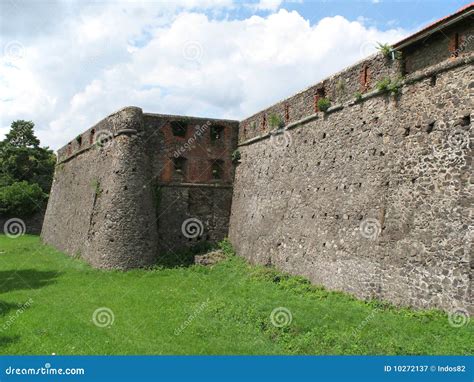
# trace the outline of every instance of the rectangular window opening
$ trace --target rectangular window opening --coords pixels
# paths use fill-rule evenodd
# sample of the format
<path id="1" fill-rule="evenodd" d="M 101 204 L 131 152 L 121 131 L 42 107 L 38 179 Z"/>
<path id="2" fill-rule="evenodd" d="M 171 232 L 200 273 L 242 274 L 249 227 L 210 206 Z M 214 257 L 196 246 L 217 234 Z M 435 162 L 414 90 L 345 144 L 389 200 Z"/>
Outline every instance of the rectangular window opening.
<path id="1" fill-rule="evenodd" d="M 224 135 L 224 127 L 219 125 L 213 125 L 212 127 L 211 125 L 210 134 L 211 142 L 216 142 L 222 140 Z"/>
<path id="2" fill-rule="evenodd" d="M 182 157 L 177 157 L 179 158 L 173 158 L 174 170 L 175 173 L 180 175 L 184 175 L 185 171 L 186 163 L 186 158 Z"/>
<path id="3" fill-rule="evenodd" d="M 169 124 L 171 124 L 171 128 L 174 136 L 183 137 L 187 136 L 186 135 L 187 127 L 187 122 L 185 121 L 173 121 Z"/>

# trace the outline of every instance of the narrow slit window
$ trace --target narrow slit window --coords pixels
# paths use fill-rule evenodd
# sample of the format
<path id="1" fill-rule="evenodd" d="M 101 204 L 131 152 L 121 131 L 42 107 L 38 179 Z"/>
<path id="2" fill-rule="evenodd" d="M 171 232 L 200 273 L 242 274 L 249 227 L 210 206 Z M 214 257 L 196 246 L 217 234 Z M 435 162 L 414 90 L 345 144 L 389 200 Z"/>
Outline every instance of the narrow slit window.
<path id="1" fill-rule="evenodd" d="M 362 68 L 361 74 L 360 77 L 360 90 L 363 92 L 367 90 L 369 85 L 369 69 L 368 65 L 364 65 Z"/>
<path id="2" fill-rule="evenodd" d="M 460 44 L 459 33 L 456 32 L 452 37 L 452 42 L 451 44 L 452 50 L 451 54 L 453 58 L 457 57 L 459 56 Z"/>

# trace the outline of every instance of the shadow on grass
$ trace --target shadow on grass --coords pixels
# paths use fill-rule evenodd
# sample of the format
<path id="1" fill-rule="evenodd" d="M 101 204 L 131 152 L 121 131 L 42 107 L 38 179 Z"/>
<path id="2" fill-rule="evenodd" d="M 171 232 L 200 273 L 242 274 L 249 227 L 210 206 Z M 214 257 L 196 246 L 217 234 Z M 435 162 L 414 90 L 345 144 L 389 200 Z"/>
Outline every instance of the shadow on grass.
<path id="1" fill-rule="evenodd" d="M 1 349 L 5 346 L 14 343 L 18 342 L 20 338 L 20 336 L 4 336 L 0 335 L 0 354 L 2 353 Z"/>
<path id="2" fill-rule="evenodd" d="M 5 293 L 17 290 L 36 289 L 52 284 L 61 273 L 54 271 L 40 271 L 32 269 L 25 269 L 21 270 L 14 270 L 0 271 L 0 293 Z"/>
<path id="3" fill-rule="evenodd" d="M 20 304 L 11 303 L 0 300 L 0 317 L 7 315 L 10 311 L 15 310 L 22 308 L 22 305 Z M 1 331 L 1 326 L 0 329 Z"/>
<path id="4" fill-rule="evenodd" d="M 194 257 L 197 255 L 203 254 L 215 249 L 216 245 L 208 242 L 202 242 L 190 248 L 171 252 L 164 253 L 159 255 L 157 260 L 156 265 L 157 266 L 165 268 L 188 267 L 194 265 Z"/>

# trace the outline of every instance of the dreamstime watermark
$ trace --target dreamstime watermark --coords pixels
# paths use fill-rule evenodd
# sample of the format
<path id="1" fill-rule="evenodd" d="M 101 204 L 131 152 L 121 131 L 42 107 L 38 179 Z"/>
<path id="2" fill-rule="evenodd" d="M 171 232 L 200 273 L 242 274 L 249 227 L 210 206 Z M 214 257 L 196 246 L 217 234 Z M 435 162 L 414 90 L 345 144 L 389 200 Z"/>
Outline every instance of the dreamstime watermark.
<path id="1" fill-rule="evenodd" d="M 365 41 L 360 45 L 359 50 L 361 60 L 362 59 L 366 58 L 372 54 L 376 52 L 376 49 L 378 42 L 374 40 L 367 40 L 369 41 Z"/>
<path id="2" fill-rule="evenodd" d="M 15 314 L 10 315 L 7 320 L 3 323 L 2 327 L 0 327 L 0 332 L 8 330 L 14 323 L 19 317 L 19 316 L 23 314 L 25 310 L 29 308 L 33 303 L 33 299 L 29 297 L 28 301 L 23 304 L 20 308 L 16 310 Z M 1 308 L 0 311 L 1 313 Z"/>
<path id="3" fill-rule="evenodd" d="M 450 147 L 454 149 L 468 149 L 470 146 L 470 138 L 469 131 L 463 130 L 458 128 L 450 132 L 447 139 L 447 142 Z"/>
<path id="4" fill-rule="evenodd" d="M 470 138 L 469 131 L 458 126 L 456 127 L 450 128 L 447 137 L 443 138 L 441 143 L 432 145 L 432 153 L 435 157 L 456 165 L 460 165 L 465 162 L 467 153 L 465 153 L 470 147 Z"/>
<path id="5" fill-rule="evenodd" d="M 360 334 L 364 328 L 365 327 L 369 324 L 382 309 L 378 308 L 373 309 L 370 314 L 363 320 L 361 322 L 354 330 L 353 328 L 350 338 L 352 339 L 360 336 Z"/>
<path id="6" fill-rule="evenodd" d="M 462 327 L 468 324 L 470 320 L 470 317 L 468 311 L 462 308 L 457 308 L 449 312 L 448 317 L 449 324 L 453 327 L 458 328 Z"/>
<path id="7" fill-rule="evenodd" d="M 11 218 L 4 223 L 4 227 L 3 228 L 5 235 L 9 238 L 17 238 L 25 234 L 26 232 L 26 227 L 25 223 L 22 219 L 16 218 Z"/>
<path id="8" fill-rule="evenodd" d="M 186 238 L 191 239 L 197 238 L 203 235 L 204 231 L 204 226 L 202 222 L 198 219 L 196 218 L 188 218 L 182 223 L 181 230 L 183 234 Z"/>
<path id="9" fill-rule="evenodd" d="M 292 314 L 290 310 L 284 307 L 278 307 L 274 309 L 273 310 L 270 315 L 270 320 L 273 326 L 280 328 L 285 327 L 290 325 L 293 319 L 293 318 Z"/>
<path id="10" fill-rule="evenodd" d="M 193 61 L 200 61 L 202 57 L 203 53 L 203 49 L 201 44 L 197 41 L 186 41 L 183 46 L 182 52 L 183 56 L 186 60 Z"/>
<path id="11" fill-rule="evenodd" d="M 93 312 L 92 319 L 93 323 L 98 327 L 103 328 L 112 326 L 115 320 L 115 317 L 113 312 L 110 308 L 104 307 L 100 307 Z"/>
<path id="12" fill-rule="evenodd" d="M 106 130 L 99 130 L 94 136 L 94 144 L 99 147 L 102 148 L 110 147 L 113 143 L 114 139 L 114 135 L 112 131 Z"/>
<path id="13" fill-rule="evenodd" d="M 195 309 L 193 313 L 189 315 L 187 319 L 174 331 L 175 336 L 179 336 L 192 322 L 199 315 L 206 309 L 209 304 L 210 300 L 208 297 L 207 300 L 202 303 Z"/>
<path id="14" fill-rule="evenodd" d="M 380 234 L 381 230 L 381 226 L 380 222 L 376 219 L 373 218 L 369 218 L 362 221 L 359 228 L 362 236 L 370 240 L 376 240 L 377 238 Z"/>
<path id="15" fill-rule="evenodd" d="M 270 144 L 275 148 L 286 148 L 292 145 L 292 137 L 289 131 L 284 130 L 286 131 L 276 133 L 272 133 L 270 136 Z"/>
<path id="16" fill-rule="evenodd" d="M 174 152 L 173 156 L 176 158 L 180 157 L 181 155 L 187 151 L 191 150 L 194 146 L 195 142 L 200 138 L 211 125 L 211 121 L 207 121 L 205 124 L 201 125 L 197 125 L 193 134 L 185 143 L 176 150 Z"/>
<path id="17" fill-rule="evenodd" d="M 457 49 L 456 49 L 451 53 L 451 57 L 453 58 L 458 57 L 458 55 L 464 51 L 473 40 L 474 42 L 474 35 L 472 34 L 471 34 L 464 39 Z"/>
<path id="18" fill-rule="evenodd" d="M 24 58 L 26 54 L 26 50 L 22 43 L 18 41 L 14 40 L 9 42 L 4 46 L 3 53 L 5 57 L 9 60 L 13 61 L 17 61 L 22 59 Z"/>
<path id="19" fill-rule="evenodd" d="M 41 367 L 37 368 L 29 367 L 28 368 L 24 367 L 19 368 L 10 366 L 5 369 L 5 374 L 8 375 L 85 375 L 85 368 L 65 368 L 67 369 L 59 368 L 53 368 L 50 363 L 45 363 L 45 365 Z"/>

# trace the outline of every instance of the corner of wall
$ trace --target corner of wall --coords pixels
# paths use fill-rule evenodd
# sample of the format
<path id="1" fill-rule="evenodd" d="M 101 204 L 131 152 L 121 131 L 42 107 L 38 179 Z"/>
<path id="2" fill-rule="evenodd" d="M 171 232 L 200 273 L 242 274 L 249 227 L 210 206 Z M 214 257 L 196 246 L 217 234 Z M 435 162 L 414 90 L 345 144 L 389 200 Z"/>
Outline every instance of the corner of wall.
<path id="1" fill-rule="evenodd" d="M 135 107 L 126 107 L 112 114 L 94 126 L 96 134 L 100 132 L 109 135 L 107 140 L 96 142 L 81 150 L 61 157 L 62 161 L 56 166 L 55 175 L 42 232 L 43 241 L 72 255 L 79 255 L 96 267 L 105 268 L 119 268 L 123 269 L 153 265 L 156 256 L 157 236 L 152 188 L 149 182 L 151 178 L 150 160 L 145 149 L 143 117 L 142 109 Z"/>

